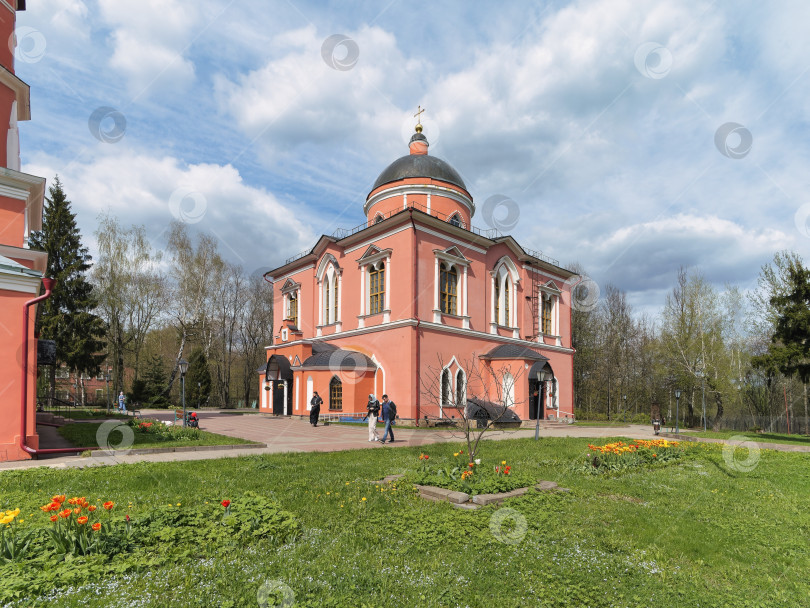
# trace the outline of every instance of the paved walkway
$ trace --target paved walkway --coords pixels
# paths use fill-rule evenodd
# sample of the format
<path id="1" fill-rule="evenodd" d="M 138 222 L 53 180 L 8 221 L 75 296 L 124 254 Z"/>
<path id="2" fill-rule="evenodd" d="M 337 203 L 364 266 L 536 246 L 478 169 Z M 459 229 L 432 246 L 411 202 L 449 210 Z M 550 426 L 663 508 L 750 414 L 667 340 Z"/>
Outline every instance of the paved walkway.
<path id="1" fill-rule="evenodd" d="M 140 462 L 188 461 L 270 453 L 293 452 L 325 452 L 358 449 L 389 449 L 393 447 L 428 445 L 443 442 L 461 441 L 464 437 L 460 431 L 428 429 L 395 428 L 396 441 L 392 446 L 368 442 L 367 425 L 330 424 L 312 427 L 306 419 L 278 417 L 260 414 L 228 414 L 204 412 L 198 414 L 201 429 L 221 434 L 265 443 L 267 448 L 241 448 L 195 452 L 171 452 L 155 454 L 119 454 L 107 457 L 82 457 L 78 455 L 65 455 L 42 457 L 37 460 L 10 462 L 0 462 L 0 470 L 21 469 L 42 466 L 61 468 Z M 590 438 L 623 437 L 634 439 L 654 439 L 655 435 L 650 425 L 628 425 L 624 427 L 561 426 L 541 428 L 540 437 L 575 437 Z M 535 429 L 522 429 L 514 431 L 489 431 L 485 437 L 490 440 L 526 437 L 534 437 Z M 56 435 L 54 427 L 39 426 L 43 448 L 56 447 L 48 441 Z M 166 420 L 174 420 L 173 412 L 163 410 L 143 411 L 141 415 Z M 378 432 L 382 435 L 382 426 L 378 426 Z M 774 443 L 778 450 L 784 447 Z"/>

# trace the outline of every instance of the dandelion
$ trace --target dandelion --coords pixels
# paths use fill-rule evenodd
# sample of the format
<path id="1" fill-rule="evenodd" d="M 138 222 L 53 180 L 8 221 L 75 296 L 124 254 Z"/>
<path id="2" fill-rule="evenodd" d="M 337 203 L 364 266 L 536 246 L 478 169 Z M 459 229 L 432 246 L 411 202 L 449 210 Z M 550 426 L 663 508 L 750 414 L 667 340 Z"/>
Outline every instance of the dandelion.
<path id="1" fill-rule="evenodd" d="M 366 497 L 361 497 L 363 498 L 360 500 L 365 501 L 367 500 Z"/>

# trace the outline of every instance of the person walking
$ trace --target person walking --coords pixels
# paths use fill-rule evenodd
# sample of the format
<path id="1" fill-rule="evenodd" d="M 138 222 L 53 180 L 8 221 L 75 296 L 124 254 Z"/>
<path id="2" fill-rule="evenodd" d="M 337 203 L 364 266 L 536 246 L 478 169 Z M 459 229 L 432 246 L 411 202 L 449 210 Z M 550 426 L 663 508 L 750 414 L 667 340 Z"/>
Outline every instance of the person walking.
<path id="1" fill-rule="evenodd" d="M 125 397 L 123 392 L 122 390 L 119 394 L 118 399 L 119 409 L 122 413 L 126 413 L 126 408 Z"/>
<path id="2" fill-rule="evenodd" d="M 384 433 L 380 442 L 385 445 L 387 436 L 390 434 L 390 442 L 394 442 L 394 436 L 392 426 L 394 423 L 396 416 L 396 406 L 394 402 L 389 400 L 388 395 L 384 394 L 382 397 L 381 412 L 382 410 L 382 418 L 385 423 Z"/>
<path id="3" fill-rule="evenodd" d="M 380 409 L 380 402 L 376 399 L 374 394 L 369 394 L 369 397 L 367 405 L 367 414 L 364 420 L 368 418 L 369 442 L 375 441 L 379 441 L 379 437 L 376 428 L 376 424 Z"/>
<path id="4" fill-rule="evenodd" d="M 317 427 L 318 419 L 319 417 L 320 407 L 323 401 L 316 390 L 310 402 L 311 407 L 310 412 L 310 424 L 315 427 Z"/>

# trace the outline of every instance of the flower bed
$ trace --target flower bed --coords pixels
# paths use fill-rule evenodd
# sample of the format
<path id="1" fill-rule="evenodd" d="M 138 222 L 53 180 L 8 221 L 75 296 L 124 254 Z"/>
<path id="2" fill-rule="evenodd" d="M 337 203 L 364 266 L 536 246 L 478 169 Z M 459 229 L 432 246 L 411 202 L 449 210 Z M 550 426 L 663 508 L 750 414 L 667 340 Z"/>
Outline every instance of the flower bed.
<path id="1" fill-rule="evenodd" d="M 479 459 L 469 463 L 463 449 L 453 454 L 453 460 L 437 462 L 430 460 L 429 454 L 419 454 L 420 467 L 418 471 L 407 475 L 405 480 L 416 485 L 432 486 L 465 493 L 471 495 L 500 493 L 534 485 L 537 481 L 536 477 L 524 472 L 517 472 L 504 460 L 490 463 Z"/>
<path id="2" fill-rule="evenodd" d="M 45 516 L 40 520 L 34 513 L 23 522 L 19 517 L 19 509 L 5 511 L 0 520 L 0 574 L 5 582 L 0 588 L 0 604 L 78 581 L 98 579 L 106 575 L 146 569 L 165 564 L 174 564 L 228 551 L 240 551 L 252 543 L 267 543 L 276 546 L 298 537 L 301 529 L 298 519 L 274 501 L 250 492 L 229 499 L 185 505 L 181 503 L 154 506 L 138 517 L 131 517 L 111 501 L 89 501 L 84 497 L 53 496 L 49 503 L 39 507 Z"/>
<path id="3" fill-rule="evenodd" d="M 672 462 L 681 459 L 685 449 L 677 442 L 661 439 L 648 441 L 639 439 L 627 443 L 620 441 L 599 446 L 588 443 L 588 452 L 584 457 L 584 461 L 578 461 L 574 468 L 582 472 L 595 474 L 609 472 L 618 472 L 631 468 Z"/>

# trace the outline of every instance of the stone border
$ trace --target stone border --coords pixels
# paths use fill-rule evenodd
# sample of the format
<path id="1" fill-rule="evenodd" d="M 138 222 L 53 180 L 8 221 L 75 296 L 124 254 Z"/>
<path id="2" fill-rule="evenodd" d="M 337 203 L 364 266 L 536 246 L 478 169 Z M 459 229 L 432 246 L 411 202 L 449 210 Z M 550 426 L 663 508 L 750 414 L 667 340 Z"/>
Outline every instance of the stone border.
<path id="1" fill-rule="evenodd" d="M 434 502 L 448 502 L 457 508 L 472 510 L 488 505 L 501 503 L 506 499 L 526 494 L 532 487 L 518 488 L 508 492 L 493 494 L 482 494 L 471 496 L 465 493 L 432 486 L 426 486 L 414 485 L 419 490 L 421 498 Z M 550 481 L 542 481 L 537 484 L 532 488 L 541 491 L 571 492 L 569 488 L 559 487 L 557 483 Z"/>
<path id="2" fill-rule="evenodd" d="M 90 451 L 89 456 L 97 458 L 108 457 L 114 457 L 118 451 L 123 455 L 138 455 L 183 452 L 211 451 L 226 450 L 267 448 L 266 443 L 251 443 L 248 444 L 214 445 L 194 446 L 183 446 L 163 448 L 152 448 L 130 449 L 113 450 L 101 449 Z"/>

